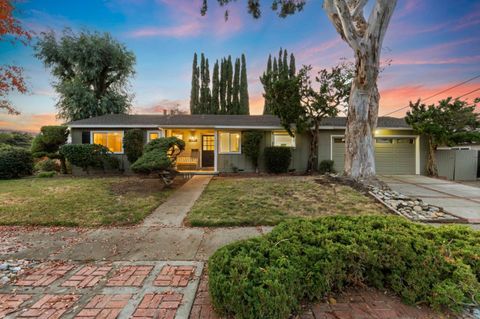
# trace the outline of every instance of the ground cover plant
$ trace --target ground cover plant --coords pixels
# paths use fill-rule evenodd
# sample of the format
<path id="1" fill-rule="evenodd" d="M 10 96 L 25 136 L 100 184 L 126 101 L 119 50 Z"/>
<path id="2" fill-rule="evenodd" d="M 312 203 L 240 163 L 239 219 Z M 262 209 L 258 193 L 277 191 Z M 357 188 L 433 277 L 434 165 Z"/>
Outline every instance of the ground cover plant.
<path id="1" fill-rule="evenodd" d="M 164 184 L 156 179 L 148 179 L 133 177 L 90 178 L 54 177 L 52 178 L 33 178 L 14 180 L 0 181 L 0 225 L 50 225 L 75 226 L 127 225 L 139 222 L 165 200 L 173 190 L 164 188 Z"/>
<path id="2" fill-rule="evenodd" d="M 389 289 L 400 296 L 404 302 L 411 304 L 425 304 L 439 310 L 445 308 L 458 312 L 467 305 L 478 306 L 480 299 L 480 233 L 463 226 L 444 226 L 439 228 L 413 223 L 400 217 L 390 216 L 330 216 L 311 221 L 305 220 L 288 221 L 278 226 L 270 233 L 261 237 L 237 242 L 219 249 L 209 260 L 209 289 L 214 307 L 219 313 L 237 318 L 286 318 L 298 309 L 301 301 L 321 299 L 330 293 L 352 285 L 365 285 Z"/>
<path id="3" fill-rule="evenodd" d="M 379 214 L 387 212 L 385 208 L 368 197 L 350 187 L 338 185 L 334 187 L 317 183 L 313 177 L 281 176 L 283 177 L 227 178 L 214 178 L 209 184 L 188 215 L 187 222 L 194 226 L 229 226 L 252 225 L 275 225 L 286 219 L 301 217 L 311 218 L 337 214 Z"/>

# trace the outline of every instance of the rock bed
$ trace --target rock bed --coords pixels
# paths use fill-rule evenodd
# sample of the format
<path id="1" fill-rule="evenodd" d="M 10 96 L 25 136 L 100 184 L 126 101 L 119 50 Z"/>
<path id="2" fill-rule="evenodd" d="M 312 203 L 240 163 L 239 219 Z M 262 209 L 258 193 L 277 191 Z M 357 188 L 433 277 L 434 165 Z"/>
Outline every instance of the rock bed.
<path id="1" fill-rule="evenodd" d="M 11 260 L 1 261 L 0 259 L 0 287 L 14 281 L 19 275 L 27 269 L 31 268 L 38 263 L 28 260 Z"/>
<path id="2" fill-rule="evenodd" d="M 390 209 L 403 216 L 416 221 L 436 221 L 440 222 L 445 221 L 461 221 L 458 217 L 452 215 L 446 212 L 440 207 L 425 203 L 420 199 L 409 197 L 389 189 L 383 189 L 373 186 L 369 186 L 369 193 L 380 200 Z"/>

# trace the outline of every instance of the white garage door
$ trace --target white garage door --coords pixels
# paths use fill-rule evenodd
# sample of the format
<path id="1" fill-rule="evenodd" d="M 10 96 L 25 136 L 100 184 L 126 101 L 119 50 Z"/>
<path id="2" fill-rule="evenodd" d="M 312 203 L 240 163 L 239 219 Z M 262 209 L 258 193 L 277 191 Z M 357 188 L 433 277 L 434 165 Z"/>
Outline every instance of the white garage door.
<path id="1" fill-rule="evenodd" d="M 376 170 L 378 174 L 389 174 L 408 175 L 416 173 L 415 165 L 416 161 L 415 150 L 416 139 L 412 137 L 375 137 L 375 152 Z M 345 146 L 343 137 L 332 137 L 332 159 L 334 162 L 334 167 L 337 172 L 342 172 L 344 163 L 344 154 Z"/>

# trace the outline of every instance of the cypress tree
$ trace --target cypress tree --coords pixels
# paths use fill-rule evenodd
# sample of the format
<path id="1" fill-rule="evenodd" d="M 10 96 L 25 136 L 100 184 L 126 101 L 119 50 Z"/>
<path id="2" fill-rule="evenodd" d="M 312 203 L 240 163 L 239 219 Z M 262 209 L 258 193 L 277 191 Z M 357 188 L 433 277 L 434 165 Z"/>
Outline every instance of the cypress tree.
<path id="1" fill-rule="evenodd" d="M 270 89 L 272 80 L 271 78 L 272 76 L 272 60 L 271 53 L 268 58 L 266 71 L 263 74 L 260 78 L 260 80 L 264 88 L 264 92 L 266 93 Z M 265 115 L 267 114 L 271 114 L 271 112 L 268 99 L 266 97 L 264 100 L 264 107 L 263 114 Z M 264 96 L 265 98 L 265 93 Z"/>
<path id="2" fill-rule="evenodd" d="M 227 67 L 226 73 L 227 77 L 226 78 L 226 114 L 232 114 L 232 94 L 233 86 L 232 88 L 233 82 L 233 68 L 232 63 L 231 56 L 228 56 L 228 58 L 226 62 L 226 69 Z"/>
<path id="3" fill-rule="evenodd" d="M 278 78 L 278 72 L 279 68 L 278 67 L 276 58 L 274 58 L 273 63 L 272 72 L 272 76 L 271 78 L 272 82 L 277 80 Z"/>
<path id="4" fill-rule="evenodd" d="M 227 72 L 226 61 L 224 58 L 221 60 L 220 83 L 220 114 L 226 114 L 227 107 L 226 98 L 226 92 Z"/>
<path id="5" fill-rule="evenodd" d="M 289 73 L 288 56 L 287 50 L 285 49 L 284 48 L 283 57 L 283 66 L 282 75 L 283 73 L 285 77 L 288 77 Z"/>
<path id="6" fill-rule="evenodd" d="M 239 114 L 249 114 L 249 102 L 248 85 L 247 74 L 246 59 L 244 54 L 242 54 L 241 59 L 241 65 L 240 86 L 240 110 Z"/>
<path id="7" fill-rule="evenodd" d="M 199 101 L 199 69 L 197 65 L 197 54 L 195 51 L 193 59 L 192 72 L 191 90 L 190 99 L 190 113 L 193 114 L 197 114 L 198 107 Z"/>
<path id="8" fill-rule="evenodd" d="M 277 62 L 278 62 L 278 67 L 277 71 L 280 75 L 282 73 L 283 69 L 283 51 L 281 47 L 280 49 Z"/>
<path id="9" fill-rule="evenodd" d="M 232 91 L 232 106 L 230 112 L 230 114 L 240 114 L 240 103 L 239 99 L 240 87 L 240 59 L 237 58 L 235 61 L 234 74 L 233 78 Z"/>
<path id="10" fill-rule="evenodd" d="M 202 52 L 201 56 L 200 73 L 201 82 L 200 87 L 200 103 L 197 114 L 208 114 L 210 110 L 210 95 L 211 97 L 210 88 L 209 67 L 208 62 L 208 58 L 207 60 Z"/>
<path id="11" fill-rule="evenodd" d="M 290 56 L 289 74 L 290 78 L 293 78 L 295 76 L 296 70 L 295 62 L 295 58 L 293 54 L 293 52 Z"/>
<path id="12" fill-rule="evenodd" d="M 218 114 L 220 109 L 220 94 L 219 71 L 219 67 L 218 60 L 217 60 L 214 65 L 212 79 L 212 88 L 211 109 L 211 113 L 214 114 Z"/>

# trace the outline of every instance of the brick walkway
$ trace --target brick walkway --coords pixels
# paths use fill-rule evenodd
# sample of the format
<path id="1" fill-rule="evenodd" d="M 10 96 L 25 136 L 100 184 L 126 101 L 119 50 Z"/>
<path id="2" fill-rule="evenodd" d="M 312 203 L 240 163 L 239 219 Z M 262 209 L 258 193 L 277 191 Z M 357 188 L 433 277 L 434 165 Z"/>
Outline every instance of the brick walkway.
<path id="1" fill-rule="evenodd" d="M 446 315 L 433 312 L 431 309 L 425 307 L 421 308 L 405 305 L 395 296 L 385 294 L 377 290 L 368 288 L 362 289 L 350 288 L 342 294 L 335 296 L 331 300 L 331 304 L 327 303 L 318 303 L 311 306 L 304 306 L 302 314 L 293 318 L 300 319 L 433 319 L 448 318 Z M 210 297 L 208 293 L 208 276 L 203 274 L 198 288 L 189 319 L 222 319 L 214 311 L 212 306 Z"/>
<path id="2" fill-rule="evenodd" d="M 40 263 L 33 268 L 20 274 L 17 280 L 10 285 L 0 286 L 0 318 L 43 318 L 47 319 L 62 318 L 98 319 L 103 318 L 138 318 L 179 319 L 188 318 L 193 302 L 203 268 L 203 263 L 199 262 L 176 261 L 168 262 L 145 262 L 115 262 L 111 263 L 101 262 L 84 265 L 74 263 L 48 262 Z"/>

